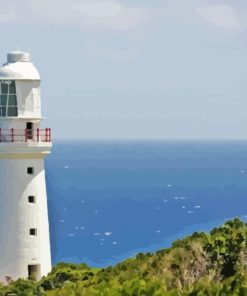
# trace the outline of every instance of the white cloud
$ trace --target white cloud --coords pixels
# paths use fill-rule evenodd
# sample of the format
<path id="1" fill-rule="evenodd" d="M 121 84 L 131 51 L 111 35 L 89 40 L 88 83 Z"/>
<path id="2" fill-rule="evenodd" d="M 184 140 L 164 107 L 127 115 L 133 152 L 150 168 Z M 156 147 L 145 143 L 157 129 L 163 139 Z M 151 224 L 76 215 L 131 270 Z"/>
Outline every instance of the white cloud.
<path id="1" fill-rule="evenodd" d="M 17 22 L 40 23 L 49 23 L 68 24 L 73 25 L 85 30 L 89 29 L 104 30 L 114 30 L 129 31 L 141 27 L 148 22 L 150 18 L 148 10 L 142 7 L 130 5 L 125 5 L 119 0 L 34 0 L 21 0 L 21 4 L 19 0 L 11 0 L 6 12 L 0 14 L 0 22 Z M 4 1 L 0 0 L 0 4 Z"/>
<path id="2" fill-rule="evenodd" d="M 123 6 L 120 2 L 108 0 L 109 1 L 86 1 L 78 3 L 73 4 L 72 7 L 77 10 L 88 16 L 88 17 L 99 18 L 115 17 L 124 14 L 126 9 L 131 10 L 131 8 L 127 8 Z"/>
<path id="3" fill-rule="evenodd" d="M 208 6 L 201 6 L 196 8 L 197 12 L 203 17 L 216 26 L 219 27 L 229 30 L 235 30 L 240 28 L 241 26 L 240 18 L 234 10 L 234 9 L 229 6 L 225 5 L 212 5 Z"/>
<path id="4" fill-rule="evenodd" d="M 7 7 L 7 11 L 5 12 L 2 10 L 0 14 L 0 22 L 3 23 L 15 21 L 16 17 L 15 12 L 13 5 L 8 5 Z"/>
<path id="5" fill-rule="evenodd" d="M 97 27 L 109 29 L 130 30 L 144 23 L 148 20 L 148 15 L 147 11 L 143 8 L 129 7 L 124 5 L 119 1 L 115 0 L 99 1 L 90 1 L 86 1 L 71 5 L 74 9 L 83 16 L 84 21 L 87 26 Z"/>
<path id="6" fill-rule="evenodd" d="M 212 25 L 216 27 L 227 31 L 244 32 L 247 27 L 247 4 L 243 5 L 239 5 L 237 0 L 236 2 L 225 0 L 188 0 L 184 1 L 180 0 L 167 0 L 164 9 L 163 17 L 173 19 L 180 23 L 189 24 L 199 25 L 206 22 L 210 25 Z"/>
<path id="7" fill-rule="evenodd" d="M 199 24 L 205 20 L 218 27 L 227 30 L 236 30 L 247 27 L 247 5 L 238 6 L 233 3 L 226 0 L 168 0 L 164 1 L 164 6 L 146 5 L 125 4 L 123 0 L 21 0 L 9 0 L 7 5 L 5 0 L 0 0 L 1 7 L 0 18 L 0 23 L 4 23 L 8 22 L 52 24 L 71 25 L 86 31 L 120 31 L 127 32 L 136 30 L 140 28 L 146 32 L 149 27 L 151 22 L 172 18 L 178 22 L 186 23 Z"/>
<path id="8" fill-rule="evenodd" d="M 180 1 L 182 0 L 168 0 L 165 5 L 164 8 L 164 17 L 174 19 L 180 22 L 188 23 L 197 21 L 195 19 L 199 19 L 197 14 L 195 11 L 195 5 L 199 2 L 195 0 Z"/>

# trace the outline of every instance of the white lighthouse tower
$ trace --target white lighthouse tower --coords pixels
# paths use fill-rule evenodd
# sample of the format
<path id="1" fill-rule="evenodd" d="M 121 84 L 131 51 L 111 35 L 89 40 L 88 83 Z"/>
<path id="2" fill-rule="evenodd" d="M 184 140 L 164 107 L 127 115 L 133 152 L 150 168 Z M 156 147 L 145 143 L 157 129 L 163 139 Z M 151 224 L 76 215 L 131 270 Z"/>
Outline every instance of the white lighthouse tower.
<path id="1" fill-rule="evenodd" d="M 51 263 L 49 229 L 44 163 L 44 158 L 50 153 L 52 145 L 50 134 L 50 129 L 40 129 L 41 114 L 40 93 L 40 75 L 31 61 L 29 52 L 14 51 L 7 54 L 7 61 L 0 69 L 0 281 L 4 282 L 10 278 L 14 280 L 21 278 L 32 278 L 37 280 L 51 271 Z"/>

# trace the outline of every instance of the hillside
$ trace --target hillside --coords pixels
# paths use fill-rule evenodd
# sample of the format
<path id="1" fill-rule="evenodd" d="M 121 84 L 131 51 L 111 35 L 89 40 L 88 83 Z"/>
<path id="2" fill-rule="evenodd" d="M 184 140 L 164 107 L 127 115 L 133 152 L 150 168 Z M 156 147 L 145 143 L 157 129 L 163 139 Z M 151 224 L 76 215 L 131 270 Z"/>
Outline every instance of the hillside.
<path id="1" fill-rule="evenodd" d="M 195 233 L 191 236 L 175 241 L 171 248 L 162 250 L 155 253 L 140 254 L 119 264 L 102 269 L 91 268 L 84 264 L 69 264 L 61 263 L 54 267 L 51 273 L 37 283 L 30 280 L 19 280 L 11 283 L 6 287 L 0 286 L 0 295 L 12 295 L 25 296 L 29 295 L 68 296 L 78 296 L 83 295 L 90 296 L 146 295 L 154 296 L 167 295 L 175 296 L 184 295 L 247 295 L 247 225 L 237 218 L 227 222 L 219 228 L 215 228 L 209 233 Z"/>

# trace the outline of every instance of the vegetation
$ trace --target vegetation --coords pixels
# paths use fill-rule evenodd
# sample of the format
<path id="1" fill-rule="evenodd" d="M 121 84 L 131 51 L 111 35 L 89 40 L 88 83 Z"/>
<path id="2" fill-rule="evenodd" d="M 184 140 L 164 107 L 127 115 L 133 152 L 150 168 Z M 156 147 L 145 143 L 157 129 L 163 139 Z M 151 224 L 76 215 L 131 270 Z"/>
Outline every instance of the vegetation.
<path id="1" fill-rule="evenodd" d="M 73 264 L 61 263 L 54 267 L 51 273 L 37 282 L 21 279 L 6 286 L 0 286 L 0 296 L 26 296 L 30 295 L 65 296 L 121 296 L 134 295 L 139 296 L 143 295 L 158 296 L 182 296 L 189 295 L 193 296 L 214 295 L 220 295 L 243 296 L 247 295 L 247 225 L 237 218 L 227 222 L 222 226 L 214 229 L 209 233 L 195 233 L 191 236 L 174 242 L 171 248 L 158 251 L 153 254 L 149 253 L 145 254 L 141 253 L 136 256 L 116 265 L 101 269 L 91 268 L 84 264 Z"/>

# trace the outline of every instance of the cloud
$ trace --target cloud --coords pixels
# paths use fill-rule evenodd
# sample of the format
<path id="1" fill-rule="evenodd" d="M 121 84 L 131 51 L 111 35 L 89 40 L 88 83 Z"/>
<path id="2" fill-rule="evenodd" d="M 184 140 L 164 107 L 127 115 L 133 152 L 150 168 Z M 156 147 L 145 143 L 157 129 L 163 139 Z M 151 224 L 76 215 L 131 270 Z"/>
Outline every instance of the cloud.
<path id="1" fill-rule="evenodd" d="M 174 19 L 179 22 L 188 23 L 194 23 L 198 18 L 199 20 L 198 15 L 195 11 L 195 6 L 198 1 L 194 0 L 180 1 L 182 0 L 168 0 L 165 5 L 164 8 L 164 17 L 169 19 Z"/>
<path id="2" fill-rule="evenodd" d="M 197 12 L 203 17 L 216 26 L 225 29 L 229 30 L 233 30 L 240 29 L 241 27 L 241 22 L 240 18 L 236 12 L 235 13 L 234 9 L 229 6 L 225 5 L 211 5 L 207 6 L 201 6 L 196 8 Z"/>
<path id="3" fill-rule="evenodd" d="M 148 10 L 140 6 L 128 5 L 123 4 L 120 0 L 34 0 L 22 0 L 20 5 L 20 0 L 10 0 L 6 11 L 5 11 L 0 14 L 0 22 L 39 23 L 45 24 L 49 23 L 73 25 L 85 30 L 91 29 L 100 30 L 108 30 L 129 31 L 141 27 L 149 21 L 150 17 Z M 4 1 L 0 0 L 0 3 Z"/>
<path id="4" fill-rule="evenodd" d="M 200 25 L 205 22 L 216 27 L 227 31 L 244 32 L 247 27 L 247 4 L 242 4 L 240 5 L 238 1 L 234 2 L 229 0 L 188 0 L 184 1 L 178 0 L 167 0 L 167 1 L 164 7 L 164 17 L 176 20 L 178 22 L 185 24 L 189 24 Z"/>
<path id="5" fill-rule="evenodd" d="M 142 8 L 130 7 L 123 5 L 120 1 L 112 0 L 108 0 L 106 1 L 87 1 L 78 3 L 72 5 L 73 9 L 75 10 L 83 16 L 85 24 L 90 27 L 98 27 L 107 29 L 130 30 L 144 23 L 148 20 L 148 14 L 146 9 Z"/>
<path id="6" fill-rule="evenodd" d="M 146 5 L 127 4 L 122 0 L 23 0 L 9 0 L 7 5 L 3 0 L 0 0 L 1 7 L 0 18 L 0 23 L 15 22 L 15 23 L 44 24 L 70 25 L 85 31 L 107 31 L 128 32 L 140 29 L 146 32 L 150 28 L 152 23 L 162 20 L 172 19 L 187 24 L 200 24 L 206 21 L 212 25 L 227 30 L 238 30 L 242 28 L 247 29 L 247 5 L 238 5 L 227 0 L 166 0 L 163 5 L 152 4 Z"/>
<path id="7" fill-rule="evenodd" d="M 15 21 L 16 17 L 14 7 L 12 5 L 8 5 L 7 7 L 7 11 L 5 13 L 2 9 L 1 11 L 0 16 L 0 22 L 2 23 Z"/>

